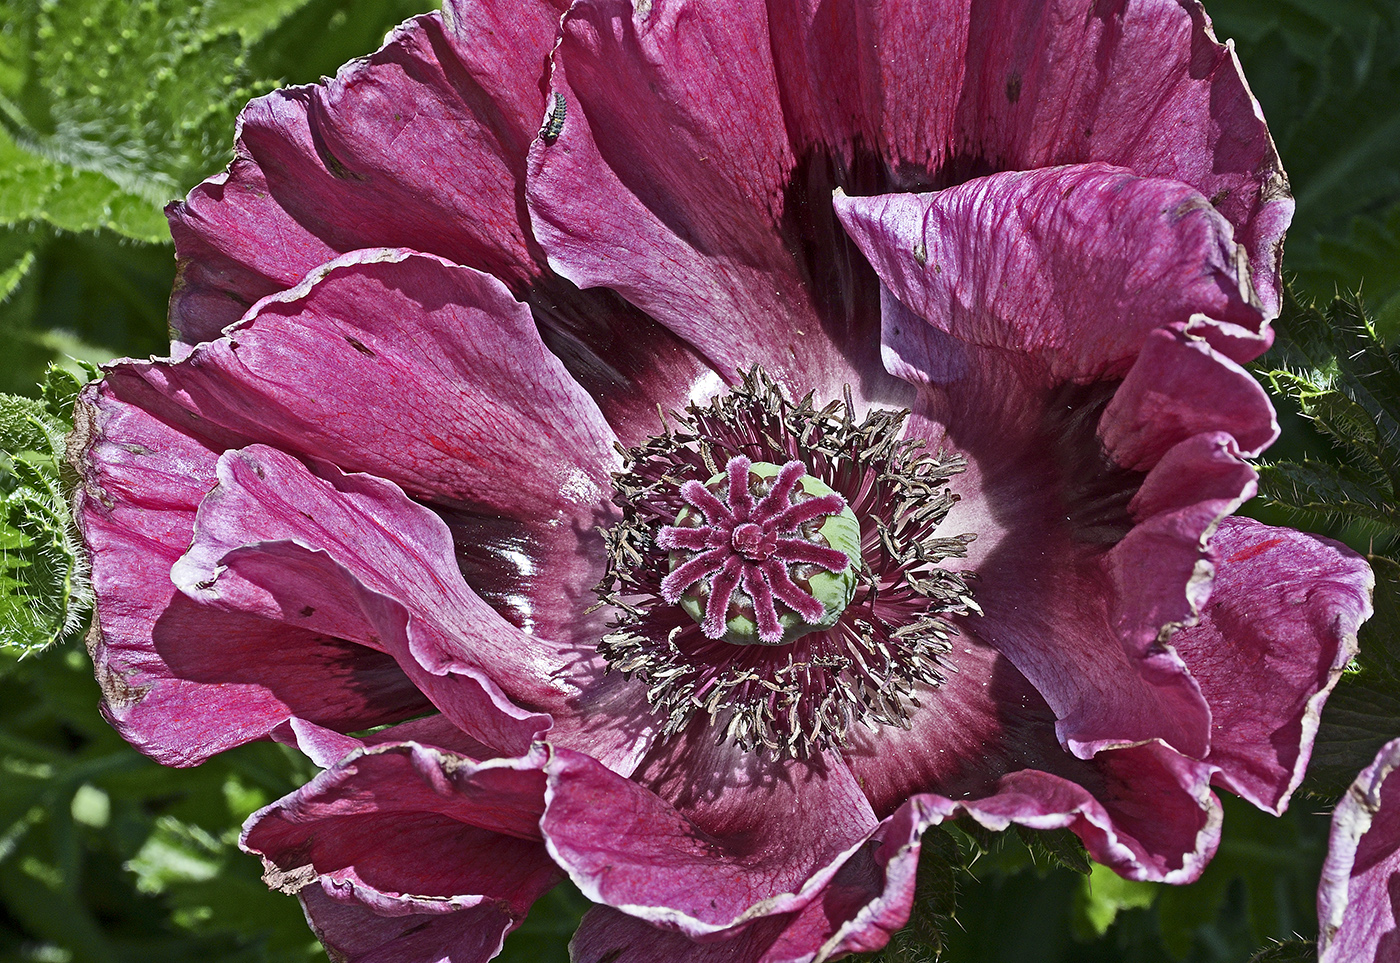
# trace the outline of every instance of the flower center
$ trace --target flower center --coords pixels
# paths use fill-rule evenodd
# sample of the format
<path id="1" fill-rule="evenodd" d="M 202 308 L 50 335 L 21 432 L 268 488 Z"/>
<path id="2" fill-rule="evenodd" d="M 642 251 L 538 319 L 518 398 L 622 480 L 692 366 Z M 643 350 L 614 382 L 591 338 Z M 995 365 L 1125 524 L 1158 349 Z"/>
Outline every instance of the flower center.
<path id="1" fill-rule="evenodd" d="M 960 457 L 926 453 L 919 442 L 900 438 L 907 411 L 874 410 L 858 423 L 850 399 L 817 409 L 809 396 L 794 403 L 758 368 L 725 395 L 665 417 L 662 433 L 625 452 L 623 469 L 612 478 L 621 519 L 607 531 L 608 568 L 596 592 L 613 616 L 597 648 L 609 668 L 641 681 L 665 737 L 707 725 L 717 738 L 745 749 L 803 758 L 844 743 L 852 725 L 909 727 L 912 712 L 952 667 L 952 617 L 978 612 L 962 577 L 941 563 L 964 554 L 973 536 L 937 532 L 956 499 L 946 484 L 963 466 Z"/>
<path id="2" fill-rule="evenodd" d="M 704 636 L 736 644 L 784 645 L 809 632 L 832 627 L 849 604 L 856 588 L 855 562 L 860 556 L 860 526 L 844 498 L 818 479 L 808 476 L 802 463 L 793 459 L 782 466 L 738 456 L 731 458 L 724 471 L 703 485 L 692 479 L 679 488 L 687 507 L 678 514 L 675 525 L 661 528 L 655 543 L 670 552 L 670 572 L 660 584 L 663 599 L 680 605 L 700 625 Z"/>

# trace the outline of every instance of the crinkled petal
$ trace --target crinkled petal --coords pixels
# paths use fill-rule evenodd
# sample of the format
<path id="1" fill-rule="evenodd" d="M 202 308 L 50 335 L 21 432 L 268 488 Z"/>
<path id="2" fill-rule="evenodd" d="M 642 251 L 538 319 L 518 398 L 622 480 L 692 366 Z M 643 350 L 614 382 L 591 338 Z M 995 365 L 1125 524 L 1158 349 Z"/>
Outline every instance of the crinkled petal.
<path id="1" fill-rule="evenodd" d="M 1207 341 L 1180 331 L 1159 329 L 1150 333 L 1134 363 L 1104 413 L 1098 431 L 1109 454 L 1120 466 L 1139 471 L 1147 471 L 1175 444 L 1202 432 L 1221 431 L 1231 433 L 1243 454 L 1254 457 L 1278 437 L 1279 429 L 1270 400 L 1261 386 L 1241 366 L 1213 348 Z"/>
<path id="2" fill-rule="evenodd" d="M 767 917 L 707 942 L 696 942 L 685 934 L 661 929 L 607 906 L 595 907 L 585 915 L 570 945 L 573 960 L 579 963 L 608 959 L 612 963 L 649 963 L 658 959 L 680 963 L 801 963 L 838 958 L 849 952 L 868 952 L 881 948 L 908 917 L 919 850 L 919 839 L 892 859 L 876 838 L 855 852 L 820 893 L 799 911 Z"/>
<path id="3" fill-rule="evenodd" d="M 1362 771 L 1334 809 L 1329 846 L 1318 893 L 1320 963 L 1393 963 L 1400 955 L 1400 829 L 1400 780 L 1391 777 L 1400 765 L 1400 738 L 1383 745 L 1373 763 Z"/>
<path id="4" fill-rule="evenodd" d="M 927 353 L 910 361 L 941 378 L 923 389 L 908 424 L 908 435 L 967 456 L 967 470 L 951 479 L 951 487 L 960 497 L 943 525 L 944 531 L 976 533 L 963 568 L 976 573 L 974 594 L 984 614 L 966 621 L 970 631 L 1007 656 L 1054 709 L 1060 741 L 1083 759 L 1100 750 L 1159 739 L 1194 759 L 1203 757 L 1209 746 L 1210 710 L 1184 664 L 1170 648 L 1126 640 L 1117 628 L 1122 606 L 1104 553 L 1134 528 L 1127 506 L 1143 476 L 1126 471 L 1105 457 L 1094 431 L 1113 384 L 1045 388 L 1039 367 L 996 349 L 970 347 L 925 325 L 931 336 L 918 345 Z M 1132 593 L 1152 592 L 1152 597 L 1126 600 L 1143 609 L 1182 593 L 1184 584 L 1130 585 Z M 888 324 L 922 324 L 907 311 L 888 314 Z"/>
<path id="5" fill-rule="evenodd" d="M 597 504 L 614 461 L 611 433 L 595 405 L 540 342 L 530 315 L 494 278 L 426 255 L 386 250 L 357 252 L 320 267 L 293 289 L 264 300 L 226 337 L 200 346 L 179 364 L 154 363 L 144 372 L 150 381 L 203 420 L 249 438 L 394 480 L 414 495 L 450 505 L 517 517 Z"/>
<path id="6" fill-rule="evenodd" d="M 340 963 L 484 963 L 499 954 L 505 936 L 517 923 L 506 909 L 491 901 L 462 906 L 446 901 L 376 899 L 374 910 L 367 907 L 355 887 L 328 882 L 304 888 L 297 894 L 312 929 L 332 959 Z M 389 916 L 386 909 L 395 903 L 399 912 Z"/>
<path id="7" fill-rule="evenodd" d="M 319 726 L 304 719 L 292 718 L 272 731 L 273 740 L 298 749 L 320 768 L 329 768 L 353 752 L 372 746 L 390 743 L 415 742 L 433 749 L 439 749 L 480 761 L 498 756 L 497 750 L 473 738 L 459 728 L 445 715 L 438 713 L 407 720 L 358 736 L 349 735 Z"/>
<path id="8" fill-rule="evenodd" d="M 241 842 L 245 849 L 263 856 L 270 886 L 305 895 L 313 924 L 350 952 L 370 954 L 367 959 L 406 960 L 432 948 L 412 939 L 417 928 L 394 923 L 410 916 L 416 924 L 432 924 L 438 953 L 460 941 L 472 960 L 488 960 L 497 952 L 506 929 L 518 924 L 536 898 L 561 878 L 539 839 L 538 818 L 543 806 L 542 746 L 517 758 L 480 762 L 413 743 L 379 745 L 352 754 L 299 790 L 249 817 Z"/>
<path id="9" fill-rule="evenodd" d="M 171 323 L 181 350 L 216 337 L 259 299 L 292 286 L 319 264 L 356 249 L 403 245 L 491 273 L 530 303 L 548 344 L 633 445 L 655 430 L 657 403 L 676 408 L 709 369 L 673 334 L 609 292 L 582 292 L 548 272 L 524 214 L 524 173 L 527 151 L 545 109 L 543 83 L 561 12 L 548 2 L 499 3 L 494 0 L 452 0 L 439 15 L 417 17 L 396 30 L 378 53 L 345 66 L 333 81 L 278 91 L 250 103 L 241 116 L 234 161 L 228 171 L 206 181 L 168 210 L 181 272 L 170 305 Z"/>
<path id="10" fill-rule="evenodd" d="M 1372 571 L 1361 556 L 1330 540 L 1241 518 L 1227 518 L 1209 540 L 1215 566 L 1214 586 L 1197 624 L 1176 632 L 1171 641 L 1197 680 L 1212 708 L 1213 736 L 1208 762 L 1219 769 L 1215 781 L 1270 812 L 1282 812 L 1308 764 L 1323 704 L 1356 650 L 1356 630 L 1371 614 Z"/>
<path id="11" fill-rule="evenodd" d="M 946 3 L 769 0 L 773 57 L 795 151 L 829 150 L 858 172 L 873 151 L 890 172 L 887 185 L 868 194 L 943 186 L 993 170 L 1022 170 L 1099 161 L 1190 184 L 1226 217 L 1246 253 L 1250 279 L 1269 318 L 1279 309 L 1281 244 L 1294 207 L 1277 153 L 1231 48 L 1216 42 L 1205 13 L 1196 2 L 1095 3 L 1090 0 L 1004 0 Z M 1255 356 L 1268 346 L 1261 341 L 1247 358 Z"/>
<path id="12" fill-rule="evenodd" d="M 521 917 L 538 895 L 561 878 L 540 842 L 539 819 L 544 807 L 543 747 L 535 747 L 522 757 L 479 761 L 415 743 L 390 743 L 354 752 L 295 792 L 250 816 L 240 842 L 245 849 L 264 856 L 271 885 L 294 891 L 314 878 L 350 883 L 387 895 L 444 899 L 471 895 L 502 901 Z M 461 858 L 441 859 L 447 850 L 461 854 Z"/>
<path id="13" fill-rule="evenodd" d="M 1239 323 L 1261 321 L 1258 310 L 1252 306 L 1229 224 L 1194 188 L 1176 181 L 1140 177 L 1127 170 L 1094 164 L 989 175 L 933 194 L 894 194 L 875 197 L 836 197 L 837 215 L 887 287 L 926 323 L 966 343 L 1009 350 L 1042 361 L 1054 381 L 1122 377 L 1155 327 L 1186 324 L 1196 312 Z M 886 330 L 886 351 L 899 355 L 902 332 Z"/>
<path id="14" fill-rule="evenodd" d="M 799 910 L 823 891 L 852 853 L 862 846 L 877 824 L 863 795 L 839 757 L 823 758 L 820 764 L 768 764 L 729 745 L 713 747 L 711 737 L 691 740 L 682 757 L 649 776 L 657 791 L 618 776 L 588 757 L 566 750 L 555 750 L 548 766 L 549 788 L 541 827 L 552 856 L 589 898 L 651 922 L 698 937 L 726 931 L 751 920 Z"/>
<path id="15" fill-rule="evenodd" d="M 1113 586 L 1113 622 L 1129 653 L 1145 653 L 1168 643 L 1170 634 L 1180 626 L 1193 624 L 1211 591 L 1214 567 L 1208 544 L 1218 525 L 1257 491 L 1257 474 L 1241 457 L 1234 437 L 1222 431 L 1194 435 L 1171 448 L 1146 477 L 1128 507 L 1138 523 L 1107 553 L 1104 561 Z"/>
<path id="16" fill-rule="evenodd" d="M 524 628 L 547 634 L 597 638 L 599 620 L 579 618 L 601 573 L 601 540 L 594 528 L 608 519 L 613 436 L 599 409 L 541 342 L 530 314 L 495 278 L 433 258 L 404 251 L 363 251 L 321 266 L 295 288 L 261 302 L 230 336 L 200 346 L 181 362 L 132 366 L 161 393 L 179 402 L 191 431 L 203 437 L 220 428 L 240 440 L 223 448 L 255 442 L 393 480 L 410 493 L 450 512 L 465 569 L 494 572 L 490 599 Z"/>
<path id="17" fill-rule="evenodd" d="M 1210 792 L 1211 766 L 1186 758 L 1157 743 L 1102 751 L 1084 761 L 1063 750 L 1055 736 L 1055 714 L 1012 662 L 974 637 L 976 622 L 968 622 L 948 658 L 956 668 L 939 687 L 920 692 L 920 707 L 912 716 L 910 729 L 854 730 L 843 754 L 878 815 L 897 813 L 906 800 L 926 794 L 967 803 L 983 814 L 1000 813 L 1032 828 L 1053 817 L 1079 834 L 1097 859 L 1134 878 L 1186 880 L 1195 877 L 1213 850 L 1218 838 L 1219 810 Z"/>
<path id="18" fill-rule="evenodd" d="M 170 567 L 190 543 L 198 501 L 214 483 L 215 451 L 170 426 L 180 412 L 120 369 L 86 392 L 77 412 L 78 431 L 73 442 L 83 483 L 76 495 L 77 515 L 91 554 L 97 610 L 89 645 L 102 689 L 104 714 L 129 742 L 167 765 L 192 765 L 229 747 L 267 736 L 272 729 L 297 716 L 334 728 L 365 729 L 420 713 L 430 705 L 391 657 L 333 635 L 241 613 L 207 611 L 178 593 L 170 579 Z"/>
<path id="19" fill-rule="evenodd" d="M 378 53 L 344 66 L 335 79 L 322 84 L 283 89 L 251 102 L 241 116 L 234 162 L 227 173 L 205 182 L 168 210 L 182 271 L 171 303 L 171 322 L 178 339 L 190 344 L 210 340 L 260 298 L 293 285 L 316 265 L 360 248 L 408 246 L 492 273 L 519 289 L 539 273 L 523 214 L 523 177 L 527 146 L 537 130 L 544 100 L 540 90 L 559 15 L 549 3 L 460 0 L 447 3 L 443 15 L 417 17 L 395 30 Z"/>
<path id="20" fill-rule="evenodd" d="M 644 743 L 645 722 L 613 715 L 613 699 L 638 716 L 641 697 L 619 677 L 604 678 L 595 652 L 571 648 L 517 629 L 479 599 L 456 570 L 450 533 L 437 515 L 413 502 L 389 482 L 362 475 L 346 475 L 327 465 L 319 478 L 298 461 L 272 448 L 257 446 L 223 455 L 218 466 L 219 485 L 202 502 L 190 551 L 173 568 L 172 576 L 182 591 L 208 606 L 250 612 L 339 633 L 392 654 L 413 680 L 456 725 L 478 740 L 507 752 L 521 752 L 555 720 L 551 739 L 582 747 L 626 772 Z"/>
<path id="21" fill-rule="evenodd" d="M 1040 829 L 1068 827 L 1081 836 L 1093 856 L 1132 878 L 1185 882 L 1197 877 L 1219 842 L 1220 811 L 1208 785 L 1209 767 L 1190 762 L 1158 745 L 1103 753 L 1093 766 L 1059 755 L 1083 771 L 1079 780 L 1026 769 L 1005 775 L 983 799 L 956 799 L 923 793 L 902 804 L 799 910 L 764 917 L 737 930 L 711 935 L 703 942 L 653 926 L 643 919 L 603 906 L 586 915 L 571 945 L 576 963 L 607 959 L 616 963 L 639 963 L 659 959 L 698 963 L 811 963 L 879 949 L 907 922 L 913 901 L 922 836 L 931 827 L 963 813 L 996 832 L 1014 823 Z M 934 725 L 921 732 L 938 741 Z"/>
<path id="22" fill-rule="evenodd" d="M 716 4 L 698 0 L 663 0 L 635 8 L 624 0 L 585 0 L 570 8 L 555 55 L 550 93 L 563 104 L 563 127 L 533 145 L 527 187 L 531 223 L 555 271 L 582 287 L 605 286 L 617 292 L 687 341 L 726 379 L 757 364 L 797 392 L 817 386 L 834 395 L 847 383 L 860 398 L 884 397 L 899 389 L 884 378 L 873 341 L 873 304 L 824 299 L 828 278 L 811 276 L 800 252 L 812 242 L 810 218 L 829 219 L 829 199 L 785 195 L 796 160 L 789 147 L 775 81 L 764 12 L 756 2 Z M 834 286 L 844 292 L 851 286 L 847 278 Z"/>
<path id="23" fill-rule="evenodd" d="M 917 795 L 892 819 L 896 826 L 906 818 L 932 825 L 962 812 L 989 830 L 1000 831 L 1016 824 L 1035 829 L 1068 828 L 1081 838 L 1091 856 L 1128 878 L 1185 884 L 1197 878 L 1214 853 L 1219 841 L 1221 818 L 1220 805 L 1209 788 L 1210 769 L 1157 744 L 1101 753 L 1101 782 L 1090 789 L 1076 780 L 1045 772 L 1025 769 L 1002 778 L 994 795 L 974 800 L 951 800 L 936 794 Z"/>

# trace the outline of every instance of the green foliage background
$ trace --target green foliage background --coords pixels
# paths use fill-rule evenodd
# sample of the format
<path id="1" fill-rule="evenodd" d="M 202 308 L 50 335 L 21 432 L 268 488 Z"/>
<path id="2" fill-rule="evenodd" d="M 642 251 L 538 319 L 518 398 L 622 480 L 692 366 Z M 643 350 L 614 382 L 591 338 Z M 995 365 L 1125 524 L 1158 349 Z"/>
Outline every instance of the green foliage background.
<path id="1" fill-rule="evenodd" d="M 323 958 L 293 901 L 263 888 L 255 859 L 236 850 L 238 826 L 248 814 L 310 778 L 310 763 L 274 744 L 247 745 L 190 771 L 165 770 L 133 752 L 102 720 L 82 637 L 86 586 L 66 522 L 59 465 L 73 393 L 98 361 L 163 352 L 165 304 L 175 270 L 161 207 L 228 163 L 236 113 L 248 99 L 283 83 L 306 83 L 375 48 L 392 25 L 424 9 L 422 0 L 7 0 L 0 8 L 0 391 L 19 396 L 0 399 L 0 962 L 92 963 L 206 959 L 287 963 Z M 1255 369 L 1277 396 L 1286 435 L 1270 453 L 1254 514 L 1337 536 L 1374 557 L 1378 614 L 1363 633 L 1361 655 L 1331 701 L 1305 790 L 1280 820 L 1228 799 L 1221 851 L 1198 884 L 1179 888 L 1128 882 L 1087 862 L 1073 837 L 1039 833 L 986 838 L 951 830 L 930 838 L 913 923 L 882 956 L 889 963 L 945 958 L 966 963 L 1113 961 L 1233 963 L 1314 959 L 1316 881 L 1326 843 L 1327 809 L 1383 741 L 1400 734 L 1400 533 L 1400 374 L 1389 348 L 1400 333 L 1400 7 L 1396 0 L 1209 0 L 1219 35 L 1232 38 L 1278 142 L 1299 205 L 1285 261 L 1297 294 L 1278 323 L 1280 343 Z M 585 901 L 566 886 L 549 895 L 507 944 L 507 961 L 559 961 Z"/>

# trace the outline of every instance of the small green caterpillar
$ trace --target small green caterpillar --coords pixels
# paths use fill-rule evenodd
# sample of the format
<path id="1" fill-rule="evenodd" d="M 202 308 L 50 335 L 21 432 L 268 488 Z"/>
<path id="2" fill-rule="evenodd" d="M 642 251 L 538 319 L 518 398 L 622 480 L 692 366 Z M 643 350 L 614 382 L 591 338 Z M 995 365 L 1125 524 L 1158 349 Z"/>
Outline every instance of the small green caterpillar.
<path id="1" fill-rule="evenodd" d="M 547 144 L 552 144 L 558 139 L 564 127 L 567 109 L 567 103 L 563 94 L 557 92 L 552 95 L 552 99 L 539 132 L 541 139 Z"/>

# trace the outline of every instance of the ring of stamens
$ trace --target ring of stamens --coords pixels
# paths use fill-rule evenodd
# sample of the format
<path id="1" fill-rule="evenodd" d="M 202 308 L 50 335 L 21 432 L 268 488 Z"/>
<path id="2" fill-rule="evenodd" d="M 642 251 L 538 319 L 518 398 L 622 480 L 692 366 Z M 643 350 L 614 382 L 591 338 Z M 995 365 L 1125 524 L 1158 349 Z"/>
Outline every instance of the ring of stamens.
<path id="1" fill-rule="evenodd" d="M 620 449 L 625 465 L 613 478 L 620 521 L 607 530 L 608 566 L 597 592 L 613 615 L 599 649 L 610 668 L 642 682 L 665 737 L 705 721 L 719 741 L 801 758 L 844 743 L 852 725 L 908 727 L 914 710 L 951 670 L 952 617 L 977 612 L 964 578 L 939 563 L 965 554 L 972 535 L 943 536 L 936 531 L 956 501 L 947 480 L 965 467 L 960 457 L 925 452 L 920 442 L 900 438 L 906 411 L 873 410 L 858 424 L 849 397 L 817 410 L 810 395 L 794 403 L 757 367 L 725 394 L 662 419 L 662 432 L 635 448 Z M 851 561 L 855 585 L 850 602 L 830 625 L 774 644 L 735 644 L 712 634 L 675 603 L 686 596 L 672 558 L 681 547 L 691 552 L 692 536 L 660 534 L 668 528 L 685 529 L 685 513 L 699 511 L 711 529 L 720 518 L 686 499 L 721 474 L 727 483 L 737 458 L 784 467 L 794 462 L 842 498 L 858 521 L 859 547 Z M 761 565 L 769 540 L 736 518 L 725 554 Z M 730 490 L 729 511 L 744 503 L 743 492 Z"/>

